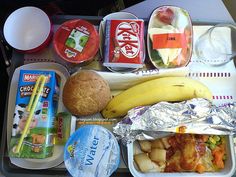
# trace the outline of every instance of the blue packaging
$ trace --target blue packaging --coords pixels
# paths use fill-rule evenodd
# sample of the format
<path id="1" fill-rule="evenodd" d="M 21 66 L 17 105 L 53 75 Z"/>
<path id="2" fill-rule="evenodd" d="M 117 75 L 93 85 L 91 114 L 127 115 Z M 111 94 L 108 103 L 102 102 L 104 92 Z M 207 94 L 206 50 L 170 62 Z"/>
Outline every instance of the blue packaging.
<path id="1" fill-rule="evenodd" d="M 39 159 L 48 157 L 52 156 L 53 152 L 54 136 L 54 123 L 55 113 L 57 108 L 58 98 L 58 85 L 56 77 L 56 73 L 53 71 L 26 70 L 25 70 L 21 70 L 20 73 L 17 91 L 14 116 L 13 120 L 12 135 L 10 143 L 9 156 L 11 157 L 30 158 L 34 158 Z M 29 130 L 24 140 L 21 148 L 20 153 L 15 153 L 15 150 L 24 128 L 29 114 L 26 110 L 29 103 L 30 98 L 37 79 L 40 75 L 44 75 L 47 77 L 46 82 L 43 89 L 43 93 L 37 105 L 36 110 L 31 122 Z"/>
<path id="2" fill-rule="evenodd" d="M 64 159 L 65 165 L 70 174 L 75 177 L 108 177 L 118 168 L 120 161 L 120 148 L 118 143 L 116 139 L 112 133 L 104 127 L 96 125 L 85 125 L 80 127 L 77 131 L 73 133 L 67 142 L 64 151 Z"/>

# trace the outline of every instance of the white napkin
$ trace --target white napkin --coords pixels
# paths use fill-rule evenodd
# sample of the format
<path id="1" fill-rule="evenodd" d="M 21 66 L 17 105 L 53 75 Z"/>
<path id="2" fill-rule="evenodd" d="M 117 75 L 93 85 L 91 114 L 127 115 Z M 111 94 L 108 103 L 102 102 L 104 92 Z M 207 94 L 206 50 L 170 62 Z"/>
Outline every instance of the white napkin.
<path id="1" fill-rule="evenodd" d="M 142 82 L 157 78 L 163 77 L 178 76 L 187 76 L 189 72 L 189 68 L 187 67 L 183 67 L 181 68 L 167 69 L 163 69 L 157 70 L 159 69 L 145 71 L 141 71 L 134 73 L 124 73 L 126 74 L 118 73 L 107 72 L 97 71 L 98 75 L 99 74 L 108 82 L 111 89 L 112 90 L 123 90 L 131 87 Z"/>

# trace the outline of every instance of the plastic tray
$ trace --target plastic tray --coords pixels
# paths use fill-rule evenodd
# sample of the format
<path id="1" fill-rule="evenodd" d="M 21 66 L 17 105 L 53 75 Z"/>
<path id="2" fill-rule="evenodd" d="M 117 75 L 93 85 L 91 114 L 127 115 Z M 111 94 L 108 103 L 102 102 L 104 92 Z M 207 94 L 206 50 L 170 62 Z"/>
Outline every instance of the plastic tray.
<path id="1" fill-rule="evenodd" d="M 11 163 L 9 156 L 8 158 L 7 149 L 7 110 L 8 110 L 7 106 L 6 106 L 3 127 L 4 127 L 2 133 L 2 139 L 0 153 L 0 161 L 1 169 L 5 176 L 56 176 L 70 176 L 69 174 L 66 170 L 64 165 L 62 164 L 56 167 L 45 170 L 31 170 L 20 168 Z M 64 22 L 71 19 L 81 18 L 89 21 L 95 25 L 98 26 L 99 24 L 102 19 L 102 17 L 87 16 L 57 16 L 52 19 L 52 22 L 56 25 L 62 24 Z M 10 70 L 10 75 L 9 80 L 10 82 L 11 81 L 13 74 L 16 68 L 24 64 L 24 55 L 19 53 L 13 52 L 12 63 Z M 133 175 L 130 173 L 128 168 L 124 167 L 125 168 L 119 168 L 112 176 L 124 176 L 128 177 Z M 231 71 L 222 70 L 217 72 L 218 73 L 228 73 L 230 74 L 226 74 L 228 79 L 236 80 L 233 74 L 231 74 Z M 128 160 L 127 161 L 126 147 L 122 146 L 121 147 L 121 151 L 123 155 L 124 162 L 127 164 Z M 229 102 L 230 101 L 235 100 L 235 95 L 234 95 L 227 97 Z M 227 87 L 226 82 L 224 77 L 222 77 L 223 84 Z M 219 97 L 224 95 L 217 94 L 215 98 L 219 99 L 221 98 Z M 48 61 L 47 59 L 43 58 L 40 60 L 44 61 Z M 203 74 L 199 74 L 198 77 L 203 77 Z M 10 83 L 9 81 L 8 89 L 9 91 L 10 89 Z M 8 91 L 6 99 L 10 96 Z M 143 19 L 145 20 L 145 24 L 147 25 L 147 19 Z M 204 73 L 208 72 L 207 68 Z M 7 105 L 8 105 L 8 101 L 6 101 L 6 105 Z M 195 73 L 190 73 L 194 74 L 195 77 Z M 213 24 L 215 23 L 210 23 Z M 233 67 L 235 70 L 234 66 Z"/>

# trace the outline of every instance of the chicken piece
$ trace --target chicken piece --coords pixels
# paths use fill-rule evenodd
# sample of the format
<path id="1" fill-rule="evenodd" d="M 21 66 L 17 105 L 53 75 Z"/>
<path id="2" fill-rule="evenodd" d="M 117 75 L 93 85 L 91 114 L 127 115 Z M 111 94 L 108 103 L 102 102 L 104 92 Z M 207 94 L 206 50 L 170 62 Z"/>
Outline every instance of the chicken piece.
<path id="1" fill-rule="evenodd" d="M 172 150 L 174 153 L 175 154 L 171 156 L 167 162 L 167 167 L 166 165 L 165 171 L 170 172 L 192 171 L 194 171 L 199 161 L 200 156 L 196 148 L 197 144 L 197 142 L 194 136 L 195 135 L 187 134 L 176 134 L 175 137 L 171 137 L 169 143 L 172 145 L 174 145 L 174 149 Z"/>
<path id="2" fill-rule="evenodd" d="M 193 170 L 196 166 L 199 160 L 200 155 L 198 153 L 196 149 L 196 144 L 197 146 L 196 139 L 195 140 L 194 135 L 186 134 L 181 137 L 181 146 L 182 148 L 180 150 L 182 155 L 181 156 L 180 161 L 180 165 L 182 169 L 189 171 Z"/>
<path id="3" fill-rule="evenodd" d="M 180 150 L 176 150 L 173 156 L 171 156 L 171 157 L 167 162 L 166 166 L 164 170 L 166 172 L 181 172 L 182 170 L 181 166 L 180 168 L 180 162 L 179 164 L 180 160 L 181 154 Z"/>

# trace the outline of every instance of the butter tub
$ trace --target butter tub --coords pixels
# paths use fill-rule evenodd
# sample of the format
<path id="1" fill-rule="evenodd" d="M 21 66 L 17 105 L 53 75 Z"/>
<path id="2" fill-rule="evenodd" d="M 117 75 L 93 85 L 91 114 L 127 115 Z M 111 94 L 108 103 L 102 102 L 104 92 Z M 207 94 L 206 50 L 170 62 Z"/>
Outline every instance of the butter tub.
<path id="1" fill-rule="evenodd" d="M 134 177 L 179 177 L 183 176 L 200 177 L 230 177 L 234 175 L 235 171 L 235 153 L 234 149 L 233 136 L 227 136 L 226 139 L 226 154 L 227 158 L 225 162 L 225 168 L 217 172 L 205 172 L 201 174 L 196 172 L 175 172 L 171 173 L 161 172 L 154 172 L 144 173 L 140 171 L 136 164 L 134 160 L 134 146 L 137 146 L 136 141 L 133 143 L 128 144 L 128 166 L 130 171 Z"/>

